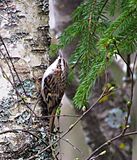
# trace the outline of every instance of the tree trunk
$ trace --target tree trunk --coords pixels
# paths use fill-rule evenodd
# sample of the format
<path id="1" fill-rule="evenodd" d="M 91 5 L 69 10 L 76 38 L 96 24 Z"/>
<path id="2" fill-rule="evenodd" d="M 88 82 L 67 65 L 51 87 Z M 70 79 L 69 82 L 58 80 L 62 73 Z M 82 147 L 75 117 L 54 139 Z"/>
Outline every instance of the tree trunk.
<path id="1" fill-rule="evenodd" d="M 134 87 L 133 102 L 132 107 L 131 118 L 132 126 L 132 130 L 135 131 L 137 130 L 137 83 L 136 81 Z M 133 137 L 132 152 L 132 160 L 136 160 L 137 158 L 137 135 L 136 135 L 134 136 Z"/>
<path id="2" fill-rule="evenodd" d="M 100 116 L 107 113 L 108 112 L 104 110 L 108 110 L 111 108 L 111 104 L 112 103 L 107 103 L 98 105 L 98 109 L 93 110 L 86 115 L 82 120 L 82 125 L 84 132 L 86 142 L 89 146 L 93 150 L 97 148 L 107 140 L 117 133 L 118 134 L 120 130 L 116 131 L 113 130 L 110 134 L 110 129 L 112 129 L 107 126 L 107 130 L 105 131 L 106 128 L 102 124 Z M 51 28 L 54 32 L 57 38 L 70 23 L 71 25 L 71 17 L 70 15 L 73 11 L 82 1 L 78 0 L 73 1 L 73 6 L 71 2 L 72 1 L 59 0 L 53 1 L 55 0 L 50 0 L 51 8 L 51 18 L 50 22 Z M 115 159 L 120 160 L 125 160 L 127 155 L 120 150 L 118 144 L 114 144 L 114 145 L 105 147 L 107 148 L 104 149 L 107 150 L 107 154 L 103 155 L 97 159 L 103 160 L 107 160 L 111 159 L 111 160 Z M 105 75 L 100 78 L 97 81 L 94 88 L 93 87 L 92 95 L 93 95 L 89 104 L 89 106 L 94 103 L 94 102 L 100 95 L 103 87 L 106 82 L 106 78 L 105 80 L 106 75 Z M 67 95 L 71 102 L 73 97 L 76 91 L 76 89 L 78 85 L 77 77 L 76 77 L 71 84 L 66 91 L 66 95 Z M 76 47 L 77 41 L 75 41 L 62 50 L 65 57 L 68 60 L 71 55 Z M 110 71 L 108 76 L 111 81 L 112 79 L 112 75 Z M 120 104 L 118 102 L 114 102 L 116 107 Z M 77 141 L 79 141 L 78 137 L 77 135 L 74 139 Z M 77 130 L 76 134 L 79 133 L 78 127 Z M 109 105 L 110 108 L 105 107 Z M 118 94 L 116 100 L 119 96 L 119 94 Z M 64 109 L 65 111 L 68 109 Z M 114 107 L 113 104 L 112 107 Z M 76 113 L 78 113 L 77 110 Z M 67 124 L 64 122 L 63 122 L 63 123 Z"/>
<path id="3" fill-rule="evenodd" d="M 50 0 L 51 9 L 50 24 L 52 31 L 54 31 L 55 35 L 58 37 L 69 24 L 71 24 L 71 15 L 74 10 L 82 1 L 83 0 L 73 0 L 73 4 L 71 1 L 61 0 L 62 1 L 58 0 L 54 1 L 55 0 Z M 86 136 L 85 138 L 88 145 L 93 149 L 94 149 L 101 144 L 106 141 L 106 140 L 99 127 L 97 115 L 93 113 L 95 112 L 90 112 L 82 121 L 82 125 Z M 66 94 L 68 98 L 72 101 L 72 99 L 76 91 L 76 89 L 78 85 L 78 83 L 76 79 L 73 80 L 73 81 L 66 91 Z M 75 41 L 64 49 L 63 50 L 64 57 L 68 60 L 71 55 L 76 47 L 77 41 Z M 74 134 L 76 141 L 79 141 L 78 136 Z M 105 157 L 104 155 L 104 159 L 106 159 Z M 98 135 L 99 137 L 95 136 Z M 79 130 L 76 131 L 79 132 Z"/>
<path id="4" fill-rule="evenodd" d="M 38 100 L 40 88 L 40 80 L 43 74 L 43 72 L 49 64 L 48 57 L 48 52 L 50 43 L 48 19 L 49 10 L 48 7 L 48 0 L 43 1 L 43 0 L 4 0 L 0 2 L 0 27 L 1 25 L 0 34 L 1 35 L 0 42 L 0 68 L 1 66 L 0 75 L 0 92 L 1 90 L 0 99 L 0 137 L 1 141 L 0 146 L 0 155 L 1 159 L 17 159 L 21 158 L 26 159 L 35 154 L 49 144 L 49 139 L 46 131 L 43 124 L 42 120 L 38 119 L 38 116 L 41 116 L 40 107 L 38 103 Z M 51 150 L 50 149 L 41 155 L 41 159 L 52 158 Z"/>

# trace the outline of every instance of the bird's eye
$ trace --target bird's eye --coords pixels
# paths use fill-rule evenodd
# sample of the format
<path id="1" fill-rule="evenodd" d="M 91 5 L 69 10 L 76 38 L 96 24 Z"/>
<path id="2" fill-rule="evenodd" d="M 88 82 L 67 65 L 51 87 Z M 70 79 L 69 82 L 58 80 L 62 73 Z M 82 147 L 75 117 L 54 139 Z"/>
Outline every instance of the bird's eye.
<path id="1" fill-rule="evenodd" d="M 61 59 L 59 59 L 59 63 L 61 63 Z"/>

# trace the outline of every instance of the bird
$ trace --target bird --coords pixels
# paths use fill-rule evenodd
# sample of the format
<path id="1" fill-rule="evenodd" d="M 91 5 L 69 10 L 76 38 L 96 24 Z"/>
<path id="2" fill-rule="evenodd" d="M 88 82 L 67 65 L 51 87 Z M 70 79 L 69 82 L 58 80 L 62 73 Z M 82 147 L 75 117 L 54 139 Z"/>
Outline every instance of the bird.
<path id="1" fill-rule="evenodd" d="M 48 115 L 50 115 L 49 122 L 49 129 L 51 133 L 54 129 L 54 123 L 56 111 L 61 102 L 62 98 L 64 94 L 67 82 L 68 69 L 68 65 L 66 60 L 64 58 L 62 53 L 60 51 L 59 54 L 55 61 L 47 68 L 43 75 L 41 86 L 41 94 L 46 108 L 44 108 L 48 111 Z"/>

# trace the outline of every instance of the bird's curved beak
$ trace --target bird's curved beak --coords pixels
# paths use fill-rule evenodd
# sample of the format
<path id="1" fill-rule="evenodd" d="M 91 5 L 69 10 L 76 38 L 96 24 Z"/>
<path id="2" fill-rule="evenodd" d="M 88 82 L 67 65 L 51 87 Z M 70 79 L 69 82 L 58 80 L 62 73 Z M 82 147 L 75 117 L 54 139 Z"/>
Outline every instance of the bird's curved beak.
<path id="1" fill-rule="evenodd" d="M 58 54 L 62 59 L 63 55 L 62 50 L 61 52 L 60 50 Z"/>

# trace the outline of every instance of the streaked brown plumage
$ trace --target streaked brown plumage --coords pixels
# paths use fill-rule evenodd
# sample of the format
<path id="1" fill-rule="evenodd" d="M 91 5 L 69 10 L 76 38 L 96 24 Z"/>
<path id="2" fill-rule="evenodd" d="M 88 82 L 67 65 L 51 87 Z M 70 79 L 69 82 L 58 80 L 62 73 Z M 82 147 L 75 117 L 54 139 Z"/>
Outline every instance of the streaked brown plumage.
<path id="1" fill-rule="evenodd" d="M 67 63 L 61 54 L 57 57 L 57 58 L 47 69 L 44 74 L 42 79 L 41 90 L 42 97 L 45 103 L 45 107 L 47 107 L 48 113 L 48 115 L 51 115 L 51 117 L 49 121 L 49 126 L 51 133 L 53 130 L 54 126 L 54 122 L 56 110 L 59 105 L 64 94 L 64 92 L 66 87 L 66 83 L 68 68 Z"/>

